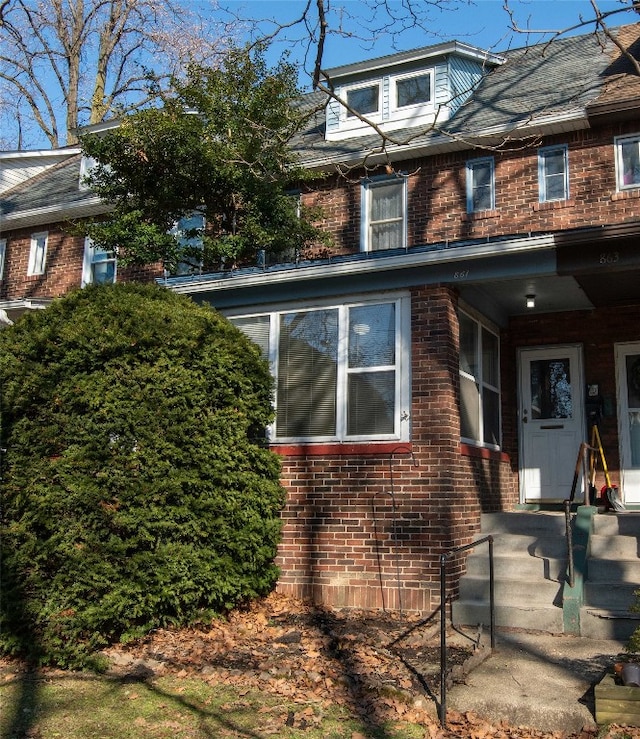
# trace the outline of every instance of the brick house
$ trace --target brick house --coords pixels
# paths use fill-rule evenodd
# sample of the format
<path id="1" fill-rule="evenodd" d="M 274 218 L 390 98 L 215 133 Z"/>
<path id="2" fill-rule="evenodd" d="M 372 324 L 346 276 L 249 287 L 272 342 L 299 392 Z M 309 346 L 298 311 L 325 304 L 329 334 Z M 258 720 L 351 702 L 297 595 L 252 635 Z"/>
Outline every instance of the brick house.
<path id="1" fill-rule="evenodd" d="M 495 55 L 455 41 L 330 70 L 334 87 L 348 108 L 330 100 L 295 143 L 306 165 L 327 174 L 299 196 L 304 203 L 320 205 L 336 246 L 329 256 L 296 255 L 289 261 L 215 273 L 164 277 L 159 270 L 118 271 L 117 279 L 153 279 L 222 311 L 261 346 L 276 376 L 276 418 L 268 442 L 282 457 L 287 492 L 279 590 L 331 605 L 430 611 L 439 603 L 439 555 L 449 548 L 469 543 L 480 530 L 481 513 L 555 507 L 569 496 L 579 446 L 588 436 L 589 422 L 597 419 L 612 476 L 628 509 L 640 506 L 640 77 L 617 43 L 590 34 Z M 66 223 L 105 210 L 81 185 L 82 153 L 66 150 L 1 155 L 0 305 L 10 319 L 80 284 L 116 277 L 116 255 L 96 251 L 68 231 Z M 615 29 L 621 46 L 640 59 L 640 23 Z M 461 558 L 454 563 L 452 590 L 465 566 Z M 375 122 L 378 132 L 363 123 L 358 113 Z M 388 138 L 383 152 L 380 131 Z"/>

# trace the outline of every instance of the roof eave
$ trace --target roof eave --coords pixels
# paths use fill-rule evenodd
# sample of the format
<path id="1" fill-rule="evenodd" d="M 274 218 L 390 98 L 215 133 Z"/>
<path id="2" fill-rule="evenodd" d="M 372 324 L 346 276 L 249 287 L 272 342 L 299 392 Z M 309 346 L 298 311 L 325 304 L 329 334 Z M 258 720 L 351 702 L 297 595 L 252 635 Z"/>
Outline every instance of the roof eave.
<path id="1" fill-rule="evenodd" d="M 342 153 L 313 160 L 302 161 L 302 165 L 312 170 L 336 169 L 341 166 L 359 166 L 365 161 L 369 164 L 385 163 L 390 160 L 395 162 L 408 157 L 425 156 L 476 148 L 498 147 L 509 141 L 521 141 L 535 137 L 588 129 L 590 120 L 584 107 L 498 126 L 490 127 L 471 134 L 441 131 L 426 142 L 417 140 L 408 144 L 390 144 L 382 151 L 374 154 L 373 149 L 378 147 L 365 148 L 347 157 Z"/>
<path id="2" fill-rule="evenodd" d="M 505 254 L 513 255 L 519 253 L 553 249 L 555 244 L 553 233 L 510 239 L 493 242 L 426 251 L 408 250 L 399 255 L 382 256 L 378 251 L 372 259 L 363 254 L 362 260 L 333 263 L 323 260 L 315 264 L 291 267 L 290 269 L 270 270 L 247 274 L 242 270 L 229 273 L 211 275 L 209 279 L 176 277 L 157 280 L 175 292 L 190 295 L 211 292 L 221 292 L 258 287 L 262 285 L 288 284 L 312 281 L 317 282 L 347 276 L 360 276 L 375 272 L 409 269 L 416 267 L 458 262 Z"/>
<path id="3" fill-rule="evenodd" d="M 95 196 L 76 204 L 64 206 L 51 205 L 46 207 L 23 211 L 13 214 L 3 215 L 0 221 L 0 233 L 21 228 L 36 226 L 98 215 L 108 212 L 112 209 L 104 203 L 99 197 Z"/>

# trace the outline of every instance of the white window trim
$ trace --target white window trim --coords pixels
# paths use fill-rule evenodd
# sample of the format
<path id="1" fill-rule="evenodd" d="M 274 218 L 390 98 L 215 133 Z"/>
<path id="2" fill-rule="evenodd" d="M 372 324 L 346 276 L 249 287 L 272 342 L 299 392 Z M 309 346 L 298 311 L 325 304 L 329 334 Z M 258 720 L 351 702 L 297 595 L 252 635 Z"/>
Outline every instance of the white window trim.
<path id="1" fill-rule="evenodd" d="M 490 211 L 495 209 L 496 203 L 495 161 L 493 157 L 483 157 L 466 161 L 466 182 L 467 212 L 469 213 Z M 489 163 L 491 166 L 491 187 L 490 191 L 491 199 L 490 206 L 486 208 L 475 210 L 473 206 L 473 195 L 474 191 L 473 184 L 473 174 L 475 166 Z"/>
<path id="2" fill-rule="evenodd" d="M 569 181 L 568 147 L 565 143 L 561 145 L 542 147 L 538 150 L 538 171 L 539 193 L 539 202 L 556 202 L 568 200 L 570 196 Z M 561 152 L 563 153 L 564 173 L 564 192 L 562 197 L 558 198 L 548 197 L 546 192 L 547 180 L 547 174 L 545 166 L 545 155 L 554 152 Z"/>
<path id="3" fill-rule="evenodd" d="M 391 177 L 385 176 L 371 178 L 362 181 L 361 194 L 361 224 L 360 243 L 362 252 L 385 251 L 384 249 L 380 250 L 373 250 L 371 245 L 370 234 L 370 227 L 371 223 L 370 214 L 371 210 L 370 205 L 371 192 L 378 186 L 384 185 L 390 182 L 397 181 L 402 187 L 402 215 L 403 219 L 402 230 L 402 244 L 401 248 L 406 248 L 407 244 L 408 198 L 408 192 L 407 177 L 402 175 L 396 175 Z"/>
<path id="4" fill-rule="evenodd" d="M 31 234 L 29 261 L 27 272 L 27 276 L 32 276 L 43 275 L 46 270 L 46 265 L 48 242 L 48 231 Z M 40 247 L 41 240 L 44 240 L 44 244 Z"/>
<path id="5" fill-rule="evenodd" d="M 6 253 L 7 239 L 0 239 L 0 282 L 4 277 L 4 270 Z"/>
<path id="6" fill-rule="evenodd" d="M 640 182 L 624 184 L 624 176 L 622 154 L 622 145 L 625 143 L 636 143 L 638 147 L 640 157 L 640 132 L 639 134 L 620 136 L 614 138 L 615 155 L 616 181 L 617 190 L 622 191 L 631 190 L 640 188 Z"/>
<path id="7" fill-rule="evenodd" d="M 348 125 L 351 120 L 359 126 L 363 125 L 358 115 L 368 120 L 376 121 L 381 119 L 382 113 L 382 80 L 378 79 L 373 79 L 354 84 L 348 85 L 340 89 L 338 97 L 343 101 L 340 112 L 340 120 Z M 378 87 L 378 108 L 375 112 L 355 115 L 347 108 L 346 104 L 348 101 L 348 93 L 360 89 L 372 88 L 373 87 Z"/>
<path id="8" fill-rule="evenodd" d="M 82 192 L 90 189 L 86 181 L 86 178 L 97 165 L 97 161 L 92 157 L 82 155 L 80 164 L 79 183 L 79 188 Z"/>
<path id="9" fill-rule="evenodd" d="M 408 295 L 395 293 L 373 298 L 354 299 L 341 304 L 326 301 L 298 306 L 276 307 L 269 312 L 246 314 L 241 312 L 227 313 L 227 317 L 249 318 L 268 315 L 270 319 L 269 338 L 269 365 L 277 389 L 280 315 L 325 309 L 336 309 L 338 313 L 338 372 L 336 392 L 337 411 L 336 434 L 331 436 L 277 437 L 275 421 L 267 430 L 267 437 L 270 443 L 279 444 L 346 442 L 353 443 L 365 443 L 391 441 L 408 442 L 410 438 L 411 390 L 410 372 L 411 368 L 410 353 L 410 299 Z M 346 391 L 347 387 L 347 342 L 348 312 L 350 308 L 381 303 L 395 303 L 395 351 L 396 361 L 392 368 L 396 371 L 394 421 L 395 432 L 391 434 L 346 435 L 347 415 Z M 277 394 L 273 405 L 277 414 Z"/>
<path id="10" fill-rule="evenodd" d="M 497 338 L 498 354 L 498 368 L 500 368 L 500 356 L 501 350 L 499 330 L 483 318 L 474 310 L 465 306 L 460 306 L 458 311 L 476 324 L 476 329 L 478 333 L 478 355 L 477 359 L 478 369 L 478 376 L 474 376 L 464 371 L 459 366 L 459 375 L 474 382 L 479 386 L 480 392 L 478 396 L 478 411 L 480 423 L 480 431 L 482 438 L 484 434 L 484 419 L 482 403 L 484 387 L 497 393 L 499 404 L 499 415 L 498 422 L 499 426 L 500 444 L 496 445 L 485 441 L 484 438 L 476 439 L 461 436 L 461 442 L 474 446 L 499 451 L 502 443 L 502 393 L 500 384 L 496 386 L 483 380 L 482 353 L 482 329 L 486 330 Z M 498 383 L 501 377 L 498 370 Z"/>
<path id="11" fill-rule="evenodd" d="M 435 106 L 435 69 L 429 68 L 399 75 L 395 75 L 390 78 L 390 108 L 392 112 L 400 115 L 410 113 L 413 115 L 418 115 L 432 111 Z M 413 78 L 422 77 L 427 75 L 430 77 L 430 97 L 429 101 L 402 106 L 397 106 L 397 82 Z"/>
<path id="12" fill-rule="evenodd" d="M 84 244 L 83 265 L 82 269 L 81 286 L 83 288 L 93 283 L 93 270 L 95 249 L 92 241 L 90 237 L 86 237 Z M 117 279 L 117 258 L 115 258 L 114 273 L 114 284 Z"/>

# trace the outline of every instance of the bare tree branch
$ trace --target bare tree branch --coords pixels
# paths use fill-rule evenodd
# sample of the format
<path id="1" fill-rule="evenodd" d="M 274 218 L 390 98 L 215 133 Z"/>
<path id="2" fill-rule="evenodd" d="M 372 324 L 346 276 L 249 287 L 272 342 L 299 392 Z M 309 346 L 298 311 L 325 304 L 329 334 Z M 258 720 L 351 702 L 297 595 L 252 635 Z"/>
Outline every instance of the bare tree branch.
<path id="1" fill-rule="evenodd" d="M 208 9 L 206 16 L 200 16 L 186 3 L 176 0 L 0 0 L 0 93 L 4 99 L 3 114 L 6 120 L 4 146 L 10 123 L 18 121 L 26 108 L 41 133 L 53 147 L 76 142 L 76 128 L 87 123 L 98 123 L 110 115 L 120 114 L 146 103 L 151 99 L 149 79 L 153 77 L 162 84 L 192 61 L 215 64 L 218 55 L 233 39 L 234 29 L 228 24 L 218 23 L 216 14 Z M 14 125 L 14 141 L 19 134 Z"/>

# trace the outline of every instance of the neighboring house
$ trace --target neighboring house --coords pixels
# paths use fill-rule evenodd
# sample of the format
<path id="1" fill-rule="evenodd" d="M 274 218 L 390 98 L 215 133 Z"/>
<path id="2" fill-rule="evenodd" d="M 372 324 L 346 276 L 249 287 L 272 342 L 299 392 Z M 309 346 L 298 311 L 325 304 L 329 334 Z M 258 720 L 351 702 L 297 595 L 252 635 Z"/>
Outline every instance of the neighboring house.
<path id="1" fill-rule="evenodd" d="M 496 55 L 463 44 L 447 43 L 330 70 L 333 85 L 349 109 L 332 100 L 295 143 L 306 166 L 330 173 L 299 196 L 304 202 L 322 207 L 337 248 L 330 258 L 166 278 L 168 287 L 218 308 L 260 345 L 276 376 L 276 418 L 268 440 L 283 461 L 283 480 L 288 492 L 280 557 L 280 590 L 332 605 L 432 610 L 439 602 L 439 555 L 449 548 L 469 543 L 479 531 L 481 512 L 554 506 L 569 496 L 580 443 L 587 438 L 590 420 L 598 420 L 610 470 L 628 508 L 640 507 L 640 78 L 617 44 L 587 35 Z M 114 258 L 61 235 L 65 220 L 89 215 L 99 204 L 79 187 L 80 153 L 64 151 L 33 154 L 34 173 L 8 190 L 3 176 L 0 305 L 10 315 L 92 279 L 115 276 Z M 640 59 L 640 23 L 617 29 L 620 44 Z M 367 115 L 390 139 L 381 154 L 380 137 L 355 114 Z M 456 559 L 451 586 L 454 590 L 465 563 Z"/>

